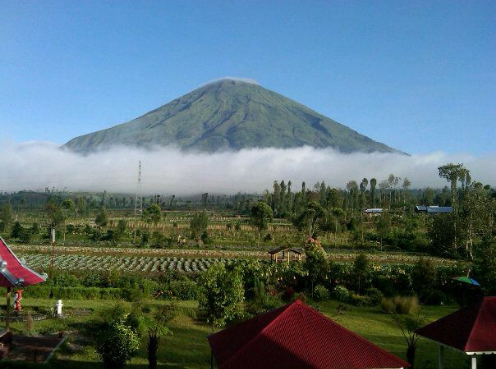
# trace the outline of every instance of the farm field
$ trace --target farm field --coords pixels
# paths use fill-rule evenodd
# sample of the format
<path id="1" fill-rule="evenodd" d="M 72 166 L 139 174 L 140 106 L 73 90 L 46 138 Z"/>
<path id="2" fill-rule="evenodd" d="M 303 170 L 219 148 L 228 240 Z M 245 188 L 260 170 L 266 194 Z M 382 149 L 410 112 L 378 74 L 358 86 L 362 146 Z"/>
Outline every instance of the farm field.
<path id="1" fill-rule="evenodd" d="M 157 273 L 176 271 L 190 273 L 196 273 L 206 270 L 212 264 L 216 262 L 226 263 L 232 260 L 247 260 L 251 259 L 268 260 L 269 256 L 266 251 L 216 250 L 186 249 L 148 249 L 77 247 L 56 247 L 53 256 L 53 267 L 60 270 L 84 270 L 105 271 L 111 269 L 124 272 Z M 48 270 L 52 257 L 52 248 L 48 246 L 12 246 L 13 250 L 26 261 L 27 266 L 43 271 Z M 436 257 L 420 256 L 403 253 L 383 253 L 367 254 L 371 261 L 377 264 L 399 263 L 412 264 L 416 262 L 421 258 L 432 261 L 436 265 L 456 265 L 455 261 Z M 357 253 L 343 252 L 329 252 L 328 259 L 334 262 L 353 262 Z"/>

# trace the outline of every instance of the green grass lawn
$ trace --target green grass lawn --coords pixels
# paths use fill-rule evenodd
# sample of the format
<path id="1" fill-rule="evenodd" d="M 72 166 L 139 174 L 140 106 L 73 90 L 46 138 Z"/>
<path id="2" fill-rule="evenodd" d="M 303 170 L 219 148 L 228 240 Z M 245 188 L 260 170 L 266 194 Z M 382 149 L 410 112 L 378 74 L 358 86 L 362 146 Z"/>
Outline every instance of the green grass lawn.
<path id="1" fill-rule="evenodd" d="M 174 334 L 161 338 L 158 354 L 159 368 L 210 368 L 210 350 L 206 337 L 211 331 L 211 327 L 201 321 L 192 318 L 185 313 L 186 310 L 196 309 L 197 301 L 182 301 L 177 303 L 181 311 L 168 325 Z M 52 319 L 35 322 L 35 331 L 44 333 L 55 332 L 65 329 L 69 336 L 68 344 L 63 345 L 49 365 L 54 368 L 79 368 L 90 369 L 103 368 L 95 352 L 91 339 L 76 333 L 79 326 L 98 315 L 101 310 L 112 306 L 113 302 L 97 301 L 67 301 L 63 302 L 66 308 L 93 309 L 95 315 L 87 317 L 68 317 L 65 324 L 61 319 Z M 401 332 L 389 316 L 381 312 L 380 307 L 360 307 L 348 306 L 342 314 L 338 314 L 337 307 L 340 303 L 332 301 L 310 304 L 335 321 L 401 358 L 405 359 L 406 344 Z M 420 338 L 416 366 L 418 368 L 437 368 L 437 345 L 425 339 Z M 453 369 L 468 367 L 468 360 L 466 356 L 453 350 L 445 350 L 445 367 Z M 455 306 L 441 307 L 422 307 L 422 313 L 426 318 L 426 322 L 430 322 L 457 310 Z M 146 348 L 147 336 L 145 336 L 138 354 L 128 366 L 132 368 L 148 368 Z M 24 299 L 24 311 L 35 307 L 50 307 L 55 304 L 53 300 L 34 300 Z M 13 333 L 25 331 L 25 323 L 11 323 Z M 145 303 L 151 306 L 168 302 L 152 300 Z M 0 304 L 5 304 L 5 299 L 0 299 Z"/>

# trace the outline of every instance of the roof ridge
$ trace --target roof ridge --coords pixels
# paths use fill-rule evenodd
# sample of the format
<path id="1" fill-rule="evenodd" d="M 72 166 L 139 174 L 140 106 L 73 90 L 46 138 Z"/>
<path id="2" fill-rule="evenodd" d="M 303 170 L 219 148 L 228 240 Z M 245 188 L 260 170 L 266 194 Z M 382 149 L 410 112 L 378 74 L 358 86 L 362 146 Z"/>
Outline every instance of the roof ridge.
<path id="1" fill-rule="evenodd" d="M 45 275 L 40 274 L 37 272 L 33 270 L 22 262 L 21 261 L 17 255 L 15 254 L 2 237 L 0 237 L 0 241 L 6 248 L 15 260 L 16 259 L 19 264 L 24 268 L 32 273 L 45 281 L 46 281 L 47 277 L 45 273 Z M 7 263 L 7 267 L 8 269 L 8 265 Z"/>
<path id="2" fill-rule="evenodd" d="M 483 299 L 477 303 L 467 307 L 464 309 L 471 309 L 477 307 L 476 310 L 476 317 L 474 320 L 469 332 L 467 340 L 464 344 L 463 349 L 466 351 L 472 338 L 472 335 L 479 320 L 482 307 L 483 307 L 485 299 L 485 297 L 483 297 Z"/>
<path id="3" fill-rule="evenodd" d="M 304 340 L 305 351 L 304 351 L 306 355 L 309 351 L 310 352 L 308 344 L 310 341 L 307 336 Z M 306 324 L 306 317 L 299 308 L 298 313 L 301 316 L 300 321 L 305 321 Z M 307 306 L 298 299 L 295 301 L 295 305 L 302 307 L 303 307 Z M 307 357 L 304 359 L 308 362 L 310 362 L 309 358 Z"/>
<path id="4" fill-rule="evenodd" d="M 233 360 L 240 354 L 244 352 L 247 348 L 262 335 L 262 333 L 266 331 L 268 327 L 269 327 L 285 313 L 288 309 L 290 307 L 295 304 L 297 300 L 294 302 L 292 302 L 280 307 L 281 310 L 279 314 L 273 319 L 261 330 L 253 337 L 247 342 L 233 355 L 222 364 L 221 367 L 223 367 Z M 266 314 L 270 313 L 270 311 L 266 313 Z"/>

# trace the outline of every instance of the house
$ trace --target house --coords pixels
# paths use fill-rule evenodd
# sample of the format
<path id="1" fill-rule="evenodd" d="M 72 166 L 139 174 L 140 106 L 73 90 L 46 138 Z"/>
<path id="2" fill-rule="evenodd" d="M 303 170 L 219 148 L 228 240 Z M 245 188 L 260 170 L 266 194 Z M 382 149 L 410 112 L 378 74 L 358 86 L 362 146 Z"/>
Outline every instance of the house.
<path id="1" fill-rule="evenodd" d="M 214 357 L 220 369 L 273 369 L 277 368 L 292 369 L 333 369 L 402 368 L 409 367 L 409 364 L 338 324 L 297 299 L 296 301 L 208 336 L 208 340 Z"/>
<path id="2" fill-rule="evenodd" d="M 496 296 L 483 297 L 481 301 L 470 306 L 459 310 L 440 319 L 417 330 L 416 333 L 437 343 L 439 348 L 438 357 L 439 369 L 444 369 L 444 351 L 445 347 L 451 348 L 462 352 L 471 357 L 471 368 L 476 369 L 477 365 L 477 357 L 484 355 L 492 355 L 492 358 L 496 363 Z"/>
<path id="3" fill-rule="evenodd" d="M 429 206 L 417 205 L 415 208 L 416 212 L 421 213 L 435 214 L 440 213 L 450 213 L 454 210 L 453 209 L 452 207 Z"/>
<path id="4" fill-rule="evenodd" d="M 302 249 L 292 248 L 289 246 L 282 246 L 277 248 L 273 249 L 268 252 L 270 256 L 272 262 L 278 262 L 287 261 L 288 263 L 291 261 L 301 261 L 302 257 Z"/>

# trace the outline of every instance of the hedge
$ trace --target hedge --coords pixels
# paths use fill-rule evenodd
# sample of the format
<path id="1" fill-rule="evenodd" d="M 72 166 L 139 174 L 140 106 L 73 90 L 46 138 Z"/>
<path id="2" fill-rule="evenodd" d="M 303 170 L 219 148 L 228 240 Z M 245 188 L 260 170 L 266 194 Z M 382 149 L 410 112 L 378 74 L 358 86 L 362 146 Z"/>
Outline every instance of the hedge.
<path id="1" fill-rule="evenodd" d="M 81 287 L 57 287 L 53 287 L 53 298 L 58 299 L 81 300 L 116 300 L 129 298 L 129 291 L 125 291 L 128 289 L 114 288 Z M 48 299 L 50 296 L 52 288 L 48 286 L 31 286 L 23 292 L 23 297 L 28 298 L 33 298 Z"/>

